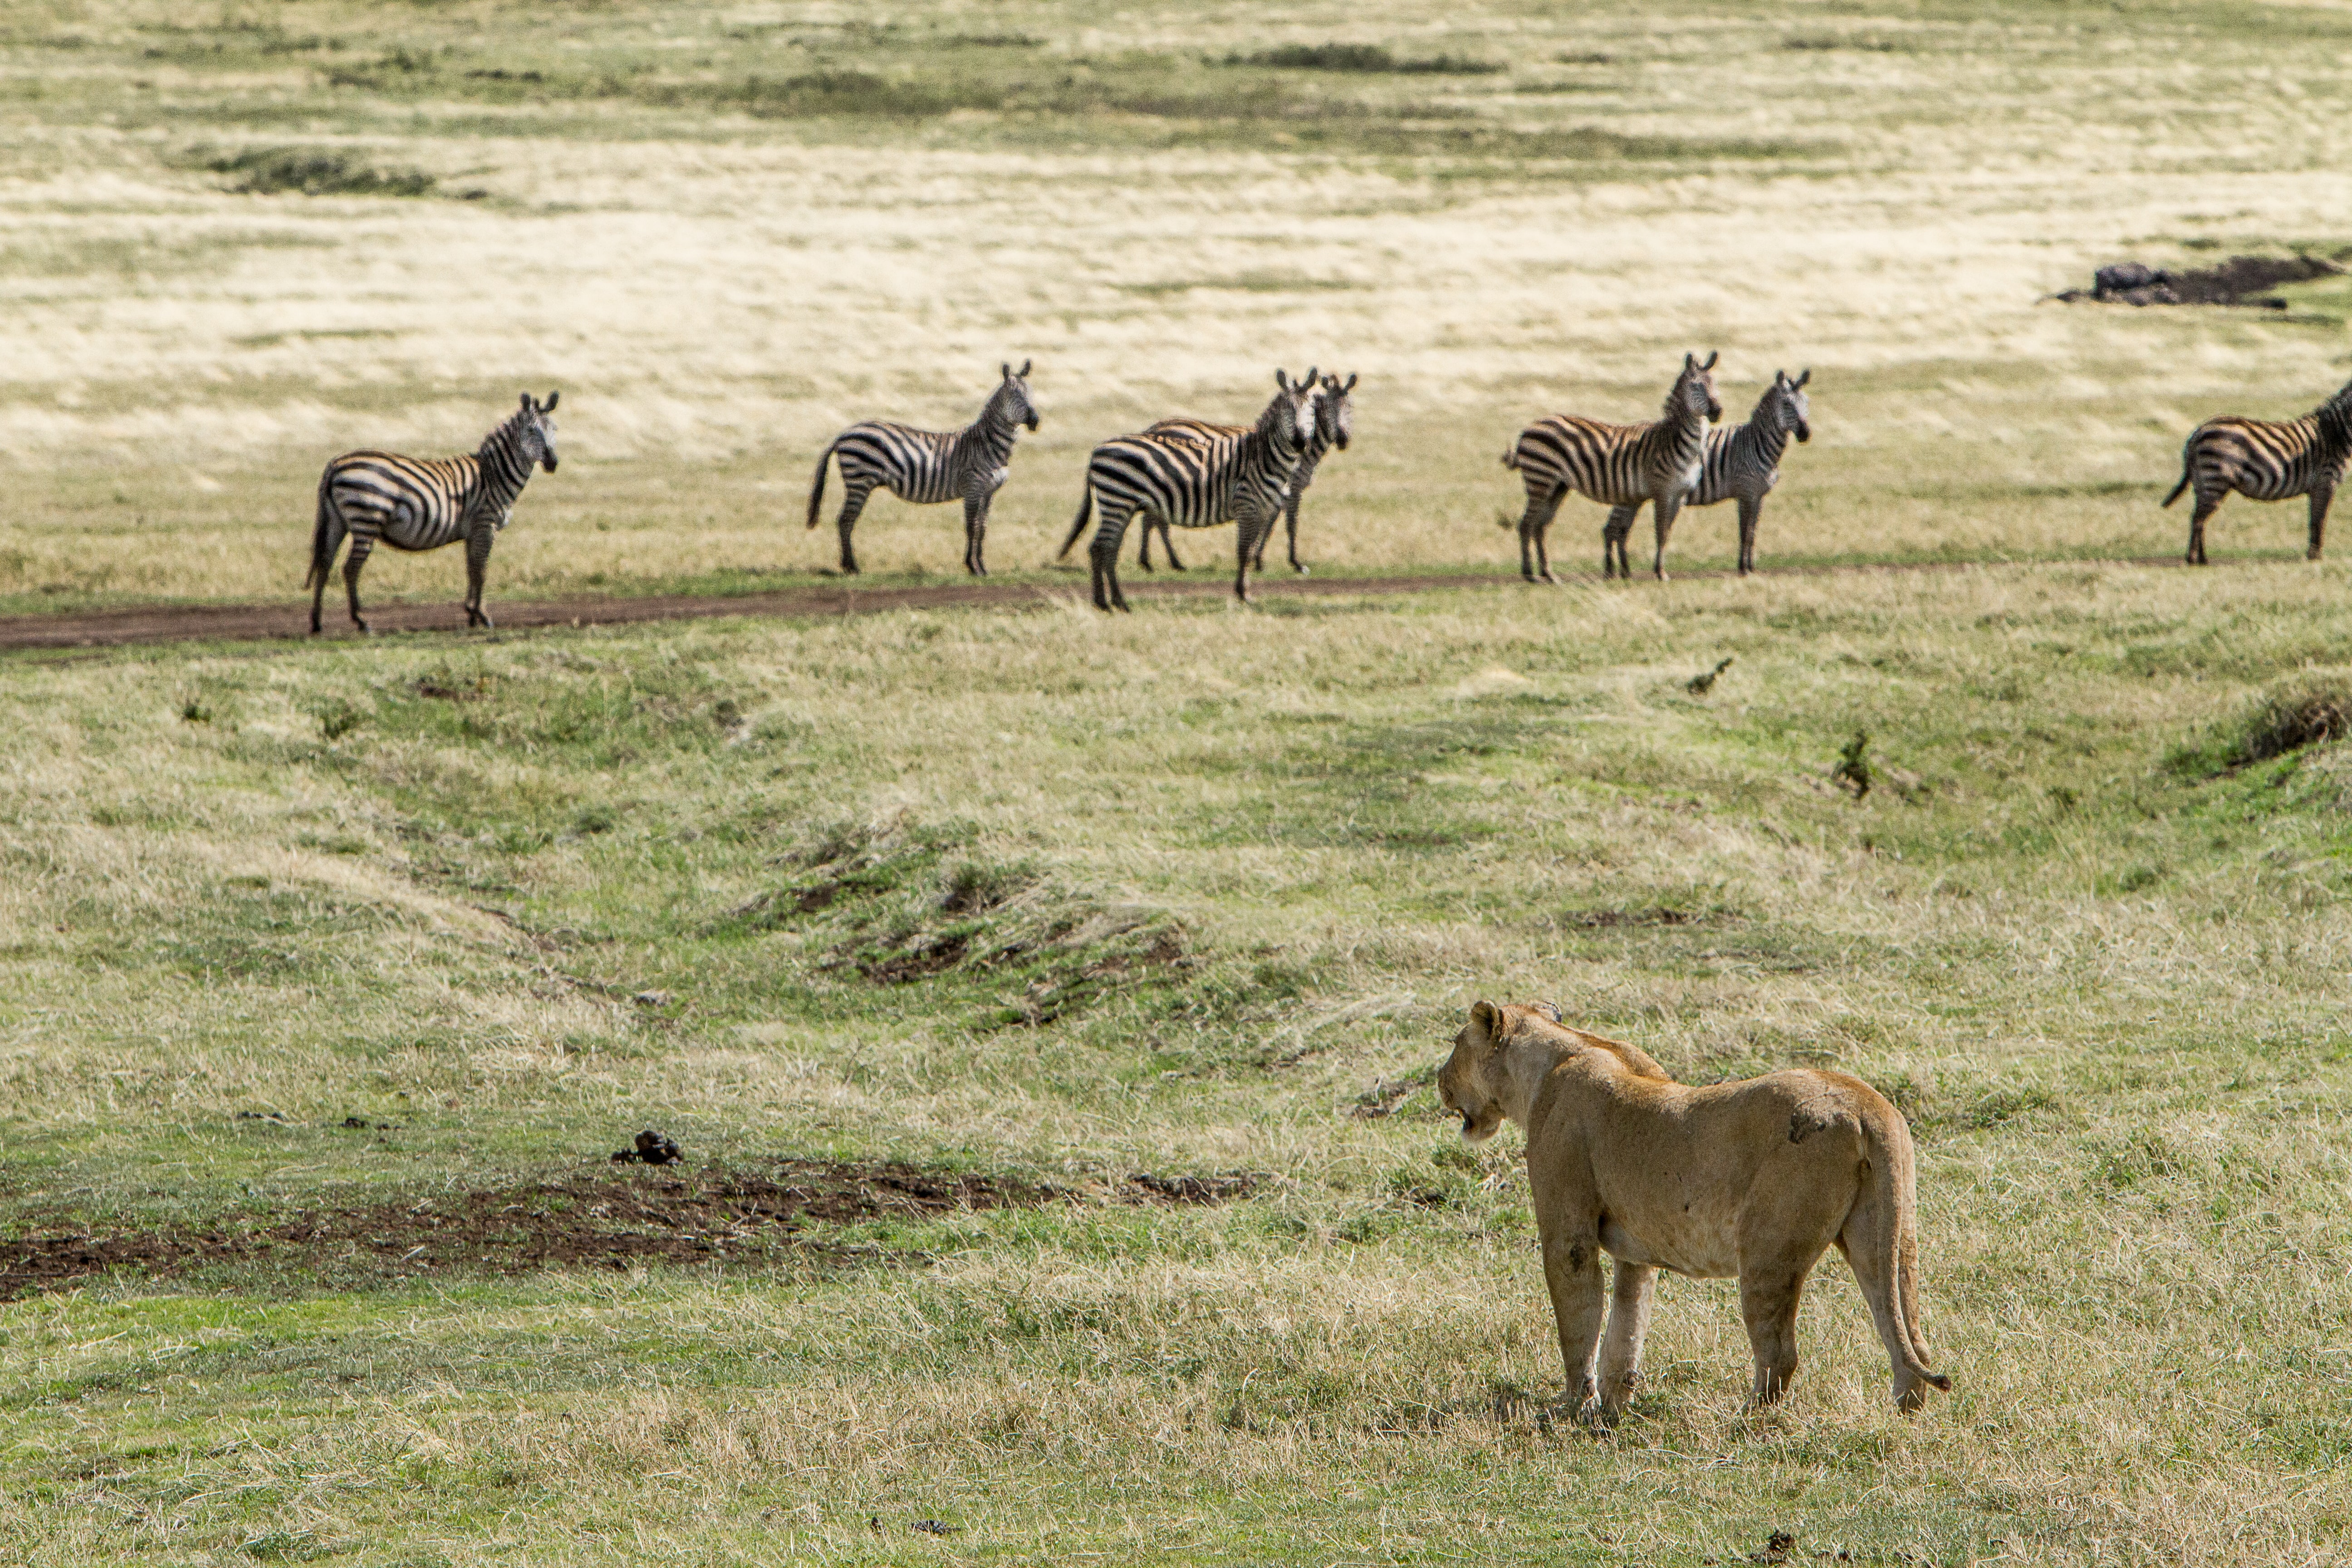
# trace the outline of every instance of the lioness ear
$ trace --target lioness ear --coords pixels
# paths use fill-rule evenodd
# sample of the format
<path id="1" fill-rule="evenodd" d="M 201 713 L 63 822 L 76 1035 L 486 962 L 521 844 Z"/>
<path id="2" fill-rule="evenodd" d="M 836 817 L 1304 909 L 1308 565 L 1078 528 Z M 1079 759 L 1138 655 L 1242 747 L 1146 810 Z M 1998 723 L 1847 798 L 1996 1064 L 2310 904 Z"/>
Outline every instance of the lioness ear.
<path id="1" fill-rule="evenodd" d="M 1471 1010 L 1472 1026 L 1486 1036 L 1490 1044 L 1498 1037 L 1503 1020 L 1500 1011 L 1493 1003 L 1482 1000 L 1475 1003 Z"/>

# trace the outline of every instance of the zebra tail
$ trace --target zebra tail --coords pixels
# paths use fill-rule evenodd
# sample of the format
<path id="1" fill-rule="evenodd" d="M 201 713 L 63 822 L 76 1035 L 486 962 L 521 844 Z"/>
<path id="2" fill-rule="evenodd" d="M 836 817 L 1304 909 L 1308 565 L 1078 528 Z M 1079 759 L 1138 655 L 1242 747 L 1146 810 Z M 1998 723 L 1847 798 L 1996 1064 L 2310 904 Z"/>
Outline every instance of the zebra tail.
<path id="1" fill-rule="evenodd" d="M 2179 482 L 2160 505 L 2164 508 L 2169 508 L 2190 485 L 2194 463 L 2184 453 L 2184 471 Z"/>
<path id="2" fill-rule="evenodd" d="M 331 505 L 329 493 L 329 475 L 322 474 L 319 488 L 313 535 L 311 563 L 303 583 L 304 589 L 320 586 L 328 580 L 337 542 L 331 530 Z"/>
<path id="3" fill-rule="evenodd" d="M 838 443 L 837 439 L 821 452 L 815 469 L 807 512 L 807 529 L 814 530 L 818 526 L 821 506 L 827 478 L 827 466 Z"/>
<path id="4" fill-rule="evenodd" d="M 1501 464 L 1506 469 L 1517 470 L 1519 467 L 1519 458 L 1517 441 L 1501 455 Z"/>
<path id="5" fill-rule="evenodd" d="M 1091 481 L 1087 487 L 1081 505 L 1070 531 L 1057 552 L 1056 560 L 1065 558 L 1085 530 L 1092 515 L 1094 501 Z"/>

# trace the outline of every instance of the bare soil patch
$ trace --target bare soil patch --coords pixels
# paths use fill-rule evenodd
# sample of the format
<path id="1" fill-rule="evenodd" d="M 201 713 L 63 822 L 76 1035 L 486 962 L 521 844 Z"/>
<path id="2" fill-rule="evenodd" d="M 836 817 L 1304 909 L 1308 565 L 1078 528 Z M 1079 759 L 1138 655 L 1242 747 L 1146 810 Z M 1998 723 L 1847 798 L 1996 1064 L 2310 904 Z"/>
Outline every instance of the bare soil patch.
<path id="1" fill-rule="evenodd" d="M 758 1173 L 711 1168 L 685 1173 L 627 1167 L 399 1202 L 316 1208 L 278 1223 L 249 1229 L 163 1228 L 107 1234 L 34 1234 L 0 1242 L 0 1301 L 124 1268 L 163 1278 L 206 1267 L 268 1264 L 320 1274 L 385 1278 L 457 1272 L 518 1274 L 551 1268 L 708 1263 L 786 1246 L 803 1255 L 843 1262 L 917 1260 L 827 1236 L 827 1228 L 864 1222 L 1084 1202 L 1171 1206 L 1223 1203 L 1245 1196 L 1259 1182 L 1248 1174 L 1160 1176 L 1143 1173 L 1067 1188 L 985 1173 L 949 1172 L 901 1164 L 793 1160 Z"/>
<path id="2" fill-rule="evenodd" d="M 2132 305 L 2189 304 L 2287 309 L 2287 300 L 2266 295 L 2266 291 L 2284 284 L 2339 274 L 2345 269 L 2332 260 L 2308 256 L 2285 258 L 2241 255 L 2209 268 L 2173 271 L 2134 262 L 2119 263 L 2098 268 L 2092 289 L 2069 289 L 2054 297 L 2063 301 L 2088 300 Z"/>
<path id="3" fill-rule="evenodd" d="M 795 618 L 875 614 L 899 609 L 1038 605 L 1082 597 L 1078 585 L 972 584 L 877 588 L 820 586 L 735 595 L 653 595 L 490 603 L 499 629 L 513 630 L 734 616 Z M 0 649 L 53 649 L 203 641 L 306 640 L 308 606 L 290 603 L 131 607 L 46 615 L 0 616 Z M 1516 571 L 1369 578 L 1265 577 L 1253 584 L 1261 597 L 1401 595 L 1465 588 L 1520 588 Z M 446 604 L 384 604 L 369 610 L 376 634 L 466 631 L 462 611 L 454 600 Z M 1933 562 L 1769 567 L 1765 575 L 1813 576 L 1852 572 L 1959 571 L 1994 563 Z M 1126 584 L 1130 598 L 1192 598 L 1229 595 L 1230 579 L 1208 573 L 1191 580 Z M 2106 563 L 2150 566 L 2179 564 L 2171 556 L 2116 557 Z M 419 694 L 461 701 L 472 695 L 455 688 L 439 687 Z M 1693 579 L 1731 576 L 1728 569 L 1695 569 L 1676 575 Z M 324 634 L 330 640 L 356 637 L 346 628 Z M 1600 582 L 1596 574 L 1570 573 L 1570 580 Z"/>

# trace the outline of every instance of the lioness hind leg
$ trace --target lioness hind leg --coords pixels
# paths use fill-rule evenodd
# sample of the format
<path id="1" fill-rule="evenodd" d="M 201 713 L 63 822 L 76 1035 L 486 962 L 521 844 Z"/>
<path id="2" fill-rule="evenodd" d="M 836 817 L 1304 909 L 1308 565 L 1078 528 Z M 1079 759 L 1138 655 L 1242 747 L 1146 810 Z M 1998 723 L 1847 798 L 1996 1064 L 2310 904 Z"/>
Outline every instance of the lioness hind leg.
<path id="1" fill-rule="evenodd" d="M 1904 1275 L 1906 1264 L 1916 1273 L 1916 1243 L 1890 1237 L 1888 1220 L 1867 1204 L 1858 1205 L 1839 1239 L 1890 1360 L 1893 1398 L 1898 1409 L 1907 1414 L 1920 1409 L 1935 1377 L 1924 1370 L 1925 1357 L 1916 1331 L 1916 1297 Z"/>
<path id="2" fill-rule="evenodd" d="M 1752 1395 L 1759 1405 L 1778 1402 L 1791 1384 L 1799 1364 L 1795 1328 L 1804 1276 L 1741 1277 L 1739 1306 L 1757 1363 Z"/>

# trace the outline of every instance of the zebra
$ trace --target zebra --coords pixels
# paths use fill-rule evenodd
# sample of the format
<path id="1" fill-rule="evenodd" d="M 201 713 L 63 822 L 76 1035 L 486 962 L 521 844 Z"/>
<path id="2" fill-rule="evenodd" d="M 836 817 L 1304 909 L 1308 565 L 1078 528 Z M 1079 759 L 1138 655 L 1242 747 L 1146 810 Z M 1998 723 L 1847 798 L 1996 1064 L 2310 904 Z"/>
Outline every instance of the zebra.
<path id="1" fill-rule="evenodd" d="M 1700 479 L 1706 426 L 1722 414 L 1711 374 L 1718 356 L 1712 352 L 1703 363 L 1689 353 L 1655 423 L 1632 426 L 1613 425 L 1573 416 L 1551 416 L 1528 426 L 1501 458 L 1504 467 L 1520 471 L 1528 499 L 1518 526 L 1522 574 L 1528 581 L 1557 582 L 1549 566 L 1545 535 L 1560 502 L 1571 489 L 1613 508 L 1625 508 L 1626 524 L 1644 500 L 1653 506 L 1657 548 L 1653 571 L 1663 581 L 1663 552 L 1675 516 Z M 1621 565 L 1630 579 L 1622 532 L 1612 538 L 1604 533 L 1604 576 L 1614 576 Z"/>
<path id="2" fill-rule="evenodd" d="M 1760 398 L 1749 421 L 1734 428 L 1710 427 L 1706 433 L 1702 472 L 1699 483 L 1683 503 L 1688 508 L 1704 508 L 1737 498 L 1739 521 L 1738 573 L 1743 576 L 1754 572 L 1756 531 L 1763 499 L 1779 479 L 1778 465 L 1791 433 L 1801 444 L 1810 440 L 1809 403 L 1802 390 L 1811 379 L 1809 368 L 1792 382 L 1780 370 Z M 1638 508 L 1638 502 L 1616 506 L 1604 528 L 1604 540 L 1617 540 L 1620 554 Z"/>
<path id="3" fill-rule="evenodd" d="M 992 497 L 1005 483 L 1018 425 L 1036 432 L 1041 419 L 1026 382 L 1034 361 L 1025 360 L 1018 373 L 1003 363 L 1001 382 L 972 425 L 941 433 L 879 420 L 854 425 L 839 434 L 819 457 L 809 498 L 806 527 L 817 528 L 829 461 L 837 456 L 845 496 L 837 520 L 842 573 L 854 575 L 860 571 L 852 548 L 852 531 L 874 488 L 884 486 L 908 503 L 934 504 L 960 498 L 963 500 L 966 542 L 964 565 L 969 574 L 984 575 L 983 542 Z"/>
<path id="4" fill-rule="evenodd" d="M 542 405 L 525 391 L 519 410 L 488 434 L 474 456 L 422 460 L 372 449 L 347 453 L 328 463 L 319 483 L 311 564 L 304 584 L 314 592 L 310 630 L 320 633 L 323 596 L 336 555 L 347 533 L 352 542 L 343 570 L 352 622 L 363 634 L 370 629 L 362 615 L 357 584 L 365 562 L 377 542 L 405 551 L 422 552 L 465 539 L 468 585 L 465 606 L 468 626 L 490 627 L 493 622 L 482 606 L 485 570 L 496 533 L 505 527 L 535 463 L 551 474 L 558 465 L 552 415 L 561 393 L 551 392 Z"/>
<path id="5" fill-rule="evenodd" d="M 1351 373 L 1343 384 L 1335 374 L 1322 376 L 1311 395 L 1315 406 L 1314 433 L 1292 479 L 1284 505 L 1289 563 L 1299 575 L 1309 571 L 1299 560 L 1296 542 L 1299 505 L 1321 459 L 1334 449 L 1346 450 L 1352 435 L 1352 391 L 1359 378 Z M 1212 438 L 1223 434 L 1240 435 L 1241 427 L 1216 426 L 1187 417 L 1159 421 L 1147 428 L 1146 434 L 1166 434 Z M 1163 519 L 1157 523 L 1171 567 L 1184 570 L 1173 551 L 1168 525 Z M 1149 571 L 1151 521 L 1147 520 L 1139 551 L 1139 565 Z M 1254 568 L 1263 572 L 1265 547 L 1271 534 L 1270 527 L 1260 542 Z"/>
<path id="6" fill-rule="evenodd" d="M 2168 508 L 2193 485 L 2196 493 L 2185 561 L 2191 565 L 2207 564 L 2204 537 L 2206 521 L 2232 489 L 2263 502 L 2308 495 L 2308 560 L 2321 559 L 2326 518 L 2334 489 L 2341 483 L 2352 451 L 2352 383 L 2348 383 L 2319 406 L 2300 418 L 2277 422 L 2223 416 L 2200 425 L 2183 446 L 2183 477 L 2161 505 Z"/>
<path id="7" fill-rule="evenodd" d="M 1093 602 L 1099 610 L 1129 609 L 1117 579 L 1117 555 L 1127 524 L 1135 514 L 1190 528 L 1214 527 L 1231 520 L 1239 523 L 1234 594 L 1244 603 L 1250 603 L 1246 576 L 1258 547 L 1283 508 L 1290 480 L 1311 436 L 1316 371 L 1298 382 L 1276 370 L 1277 392 L 1251 428 L 1213 427 L 1215 434 L 1147 433 L 1114 438 L 1097 447 L 1089 459 L 1085 497 L 1056 559 L 1068 554 L 1100 501 L 1100 521 L 1090 550 Z"/>

